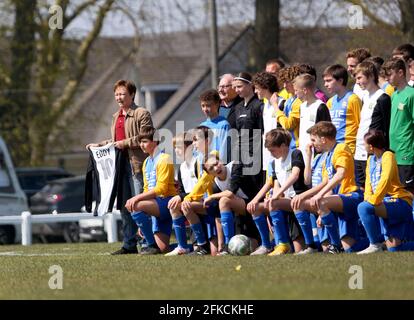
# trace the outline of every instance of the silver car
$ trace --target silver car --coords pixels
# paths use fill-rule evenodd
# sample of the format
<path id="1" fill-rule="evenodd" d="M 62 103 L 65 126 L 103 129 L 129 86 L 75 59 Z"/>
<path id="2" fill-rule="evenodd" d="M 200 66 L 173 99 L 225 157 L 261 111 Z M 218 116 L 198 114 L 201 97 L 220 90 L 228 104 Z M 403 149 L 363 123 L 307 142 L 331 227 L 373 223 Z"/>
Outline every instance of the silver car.
<path id="1" fill-rule="evenodd" d="M 17 178 L 13 164 L 6 145 L 0 136 L 0 216 L 15 216 L 20 215 L 24 211 L 28 211 L 27 198 L 21 187 Z M 21 230 L 20 223 L 12 224 L 0 224 L 0 244 L 11 244 L 21 240 Z"/>

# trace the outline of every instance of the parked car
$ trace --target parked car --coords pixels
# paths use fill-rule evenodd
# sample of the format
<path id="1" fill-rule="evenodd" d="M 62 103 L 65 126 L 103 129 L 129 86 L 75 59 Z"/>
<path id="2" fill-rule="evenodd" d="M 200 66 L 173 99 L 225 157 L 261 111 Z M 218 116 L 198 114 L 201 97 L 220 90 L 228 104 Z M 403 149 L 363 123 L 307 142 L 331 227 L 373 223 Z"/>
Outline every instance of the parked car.
<path id="1" fill-rule="evenodd" d="M 85 176 L 77 176 L 75 177 L 65 178 L 51 181 L 38 192 L 31 197 L 31 213 L 35 214 L 56 213 L 54 214 L 65 213 L 81 212 L 81 209 L 84 204 Z M 56 236 L 63 237 L 66 242 L 79 242 L 79 224 L 76 222 L 66 223 L 34 224 L 32 228 L 33 234 L 40 236 L 44 243 L 48 241 L 47 237 Z"/>
<path id="2" fill-rule="evenodd" d="M 28 211 L 27 198 L 20 185 L 8 150 L 2 138 L 0 136 L 0 216 L 7 216 L 20 215 L 24 211 Z M 0 225 L 0 244 L 11 244 L 21 240 L 21 229 L 20 224 L 11 224 L 9 225 Z"/>
<path id="3" fill-rule="evenodd" d="M 27 197 L 29 208 L 30 206 L 30 199 L 33 195 L 39 191 L 50 181 L 62 178 L 73 177 L 74 175 L 61 168 L 49 167 L 23 167 L 15 169 L 21 186 Z"/>
<path id="4" fill-rule="evenodd" d="M 80 230 L 79 231 L 80 241 L 84 242 L 91 241 L 107 241 L 107 232 L 106 227 L 103 220 L 93 219 L 81 219 L 79 223 Z M 122 220 L 117 220 L 117 226 L 118 240 L 123 240 L 122 224 Z M 92 206 L 92 212 L 94 209 L 97 202 L 93 201 Z M 119 212 L 114 205 L 112 212 Z M 83 212 L 87 212 L 84 205 L 81 210 Z"/>

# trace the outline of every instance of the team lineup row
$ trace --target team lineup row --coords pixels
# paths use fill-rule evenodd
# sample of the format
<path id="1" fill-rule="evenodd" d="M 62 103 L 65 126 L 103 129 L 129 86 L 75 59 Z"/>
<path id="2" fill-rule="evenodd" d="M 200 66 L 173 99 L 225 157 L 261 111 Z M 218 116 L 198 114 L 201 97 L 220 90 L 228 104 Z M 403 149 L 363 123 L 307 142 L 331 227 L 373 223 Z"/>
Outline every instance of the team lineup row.
<path id="1" fill-rule="evenodd" d="M 130 198 L 125 205 L 148 245 L 142 254 L 168 253 L 166 255 L 193 254 L 227 255 L 229 241 L 236 232 L 235 221 L 239 232 L 250 237 L 254 250 L 252 255 L 279 255 L 294 251 L 300 255 L 320 251 L 335 253 L 342 251 L 368 253 L 383 250 L 385 244 L 389 251 L 411 250 L 413 233 L 412 192 L 414 169 L 414 122 L 414 89 L 406 82 L 414 60 L 405 56 L 390 58 L 381 67 L 381 61 L 364 56 L 366 49 L 356 49 L 347 54 L 348 70 L 340 65 L 329 66 L 323 73 L 324 86 L 333 97 L 328 100 L 316 86 L 316 73 L 312 67 L 306 64 L 283 67 L 275 74 L 269 70 L 255 74 L 241 73 L 236 77 L 227 74 L 221 78 L 218 90 L 207 90 L 200 95 L 201 109 L 208 119 L 193 131 L 175 137 L 173 141 L 177 158 L 183 159 L 175 179 L 172 157 L 158 147 L 160 139 L 152 125 L 144 125 L 131 137 L 119 134 L 119 127 L 128 131 L 128 111 L 124 115 L 123 126 L 117 126 L 123 112 L 117 112 L 114 116 L 112 141 L 121 150 L 130 144 L 148 154 L 142 166 L 143 192 Z M 195 241 L 195 247 L 187 244 L 186 220 L 191 227 Z M 357 79 L 353 91 L 347 89 L 348 71 Z M 172 252 L 169 243 L 173 226 L 178 244 Z M 229 141 L 228 133 L 230 128 L 241 132 L 235 140 Z M 389 81 L 384 92 L 378 85 L 381 76 Z M 129 92 L 128 82 L 114 87 L 115 97 L 119 88 Z M 232 90 L 237 94 L 228 104 L 224 96 Z M 249 170 L 257 164 L 258 158 L 263 170 Z M 257 144 L 261 153 L 257 155 Z M 133 172 L 134 164 L 130 157 Z"/>

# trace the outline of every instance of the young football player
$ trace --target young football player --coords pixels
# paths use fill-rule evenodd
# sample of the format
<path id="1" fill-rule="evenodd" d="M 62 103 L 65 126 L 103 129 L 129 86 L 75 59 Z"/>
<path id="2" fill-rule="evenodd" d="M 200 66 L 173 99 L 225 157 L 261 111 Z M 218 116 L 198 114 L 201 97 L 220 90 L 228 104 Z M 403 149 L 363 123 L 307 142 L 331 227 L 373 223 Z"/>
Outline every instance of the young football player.
<path id="1" fill-rule="evenodd" d="M 280 59 L 276 58 L 275 59 L 271 59 L 266 62 L 266 66 L 265 70 L 266 72 L 271 74 L 277 78 L 278 78 L 278 74 L 281 69 L 285 67 L 285 63 Z M 284 99 L 285 100 L 289 99 L 291 96 L 291 94 L 287 92 L 285 88 L 282 87 L 278 93 L 278 95 Z"/>
<path id="2" fill-rule="evenodd" d="M 304 184 L 313 188 L 320 184 L 323 180 L 322 173 L 323 164 L 326 153 L 316 153 L 313 146 L 311 142 L 307 145 L 307 149 L 304 158 L 305 165 L 304 174 Z M 329 237 L 327 233 L 326 228 L 322 225 L 318 226 L 317 221 L 317 215 L 311 212 L 310 217 L 313 233 L 315 245 L 323 251 L 327 252 L 329 244 Z"/>
<path id="3" fill-rule="evenodd" d="M 276 119 L 280 126 L 290 132 L 292 136 L 291 145 L 290 144 L 291 149 L 299 147 L 299 133 L 300 111 L 300 106 L 302 101 L 294 95 L 295 93 L 294 89 L 293 84 L 294 79 L 301 73 L 299 66 L 295 65 L 287 67 L 281 69 L 278 74 L 280 82 L 283 83 L 284 88 L 292 95 L 289 99 L 285 102 L 283 111 L 279 110 L 276 111 Z"/>
<path id="4" fill-rule="evenodd" d="M 187 238 L 185 222 L 185 218 L 181 211 L 181 204 L 185 197 L 187 195 L 193 190 L 197 182 L 196 163 L 196 158 L 193 156 L 192 139 L 191 133 L 185 132 L 173 138 L 173 144 L 177 160 L 181 162 L 180 166 L 177 173 L 178 190 L 179 194 L 173 197 L 168 203 L 168 208 L 172 216 L 173 226 L 178 244 L 178 246 L 172 251 L 166 254 L 166 256 L 172 256 L 186 254 L 190 251 L 187 244 Z"/>
<path id="5" fill-rule="evenodd" d="M 207 211 L 203 206 L 203 199 L 208 196 L 212 192 L 211 188 L 204 189 L 200 192 L 200 186 L 209 185 L 212 178 L 204 171 L 203 167 L 206 157 L 209 153 L 209 147 L 213 134 L 208 127 L 200 126 L 193 130 L 193 146 L 197 152 L 197 156 L 195 168 L 196 168 L 197 183 L 190 192 L 183 198 L 181 205 L 181 210 L 189 222 L 197 244 L 192 254 L 201 255 L 206 255 L 210 253 L 214 255 L 218 252 L 217 231 L 215 218 L 219 216 L 218 208 L 211 207 Z M 211 151 L 216 155 L 218 151 Z"/>
<path id="6" fill-rule="evenodd" d="M 381 228 L 377 218 L 379 216 L 385 232 L 386 245 L 389 251 L 395 251 L 414 250 L 414 242 L 409 242 L 403 243 L 400 241 L 405 239 L 408 233 L 407 228 L 411 227 L 412 217 L 412 205 L 413 195 L 404 188 L 400 181 L 398 172 L 397 163 L 393 152 L 387 150 L 387 143 L 382 131 L 371 129 L 364 135 L 364 139 L 367 152 L 371 154 L 367 162 L 365 190 L 364 199 L 366 200 L 358 205 L 358 213 L 369 238 L 370 242 L 370 246 L 357 254 L 367 254 L 382 251 L 383 238 L 381 232 Z"/>
<path id="7" fill-rule="evenodd" d="M 393 50 L 392 55 L 393 58 L 397 58 L 401 59 L 405 62 L 406 66 L 406 74 L 407 82 L 409 86 L 414 87 L 414 46 L 411 44 L 407 43 L 399 46 Z"/>
<path id="8" fill-rule="evenodd" d="M 314 94 L 317 100 L 318 99 L 322 101 L 322 102 L 326 104 L 328 100 L 328 98 L 323 91 L 316 87 L 317 75 L 315 67 L 309 64 L 301 63 L 303 64 L 298 64 L 299 67 L 301 71 L 301 74 L 309 74 L 314 78 L 315 84 L 315 89 Z"/>
<path id="9" fill-rule="evenodd" d="M 330 94 L 334 94 L 334 96 L 329 99 L 327 105 L 330 111 L 331 119 L 332 123 L 335 125 L 337 134 L 336 139 L 337 143 L 345 143 L 350 149 L 353 154 L 355 152 L 356 136 L 360 121 L 360 111 L 362 106 L 361 101 L 356 94 L 346 88 L 348 77 L 347 69 L 340 65 L 332 65 L 325 69 L 323 76 L 325 86 Z"/>
<path id="10" fill-rule="evenodd" d="M 257 249 L 252 255 L 259 255 L 268 254 L 272 256 L 277 255 L 285 254 L 291 251 L 290 243 L 292 239 L 295 248 L 295 252 L 306 253 L 311 253 L 317 250 L 314 242 L 309 212 L 299 210 L 294 214 L 290 204 L 291 200 L 294 196 L 307 190 L 304 180 L 304 163 L 301 151 L 297 149 L 293 150 L 289 148 L 291 137 L 290 133 L 286 129 L 278 128 L 270 131 L 266 136 L 266 146 L 275 159 L 270 162 L 268 168 L 267 181 L 263 187 L 250 203 L 248 204 L 247 209 L 253 216 L 257 227 L 262 238 L 262 246 Z M 272 253 L 269 238 L 269 231 L 265 217 L 266 213 L 270 214 L 274 229 L 274 234 L 276 246 Z M 272 189 L 272 195 L 261 202 L 267 192 Z M 304 248 L 302 236 L 304 236 L 307 249 Z"/>
<path id="11" fill-rule="evenodd" d="M 277 94 L 278 90 L 278 86 L 276 77 L 269 73 L 265 72 L 259 72 L 253 76 L 252 82 L 254 86 L 258 98 L 264 101 L 263 110 L 263 141 L 262 156 L 263 170 L 265 171 L 270 160 L 271 156 L 268 150 L 264 146 L 264 138 L 267 132 L 277 127 L 276 115 L 276 111 L 282 109 L 283 111 L 283 105 L 285 100 Z"/>
<path id="12" fill-rule="evenodd" d="M 354 157 L 355 161 L 355 166 L 356 182 L 358 186 L 363 188 L 365 185 L 365 173 L 367 157 L 367 153 L 364 144 L 364 135 L 371 129 L 381 130 L 388 141 L 388 137 L 391 109 L 391 99 L 378 85 L 378 74 L 376 66 L 371 61 L 365 61 L 357 65 L 355 72 L 356 83 L 368 93 L 364 97 L 361 113 L 361 119 L 356 138 L 356 148 Z"/>
<path id="13" fill-rule="evenodd" d="M 357 65 L 367 59 L 371 57 L 371 54 L 368 48 L 358 48 L 357 49 L 353 49 L 347 52 L 346 58 L 347 70 L 352 78 L 353 79 L 355 79 L 355 70 Z M 362 101 L 366 92 L 366 91 L 361 88 L 357 83 L 355 83 L 353 89 L 353 91 L 359 98 Z"/>
<path id="14" fill-rule="evenodd" d="M 338 253 L 341 251 L 340 244 L 341 242 L 346 252 L 355 252 L 361 250 L 361 246 L 357 241 L 359 240 L 358 231 L 358 218 L 357 207 L 359 203 L 363 201 L 363 196 L 362 191 L 355 185 L 354 166 L 354 162 L 352 153 L 347 145 L 336 141 L 336 129 L 333 123 L 322 121 L 313 126 L 308 131 L 311 137 L 311 141 L 316 151 L 322 153 L 326 152 L 323 165 L 323 179 L 322 183 L 298 196 L 292 200 L 292 207 L 296 210 L 305 207 L 315 208 L 320 218 L 328 233 L 331 243 L 329 250 L 330 253 Z M 339 225 L 339 232 L 336 226 L 336 219 L 338 219 Z"/>
<path id="15" fill-rule="evenodd" d="M 390 82 L 396 89 L 392 97 L 391 115 L 389 135 L 390 145 L 390 149 L 394 151 L 397 163 L 401 181 L 410 192 L 414 192 L 414 121 L 414 88 L 408 86 L 406 79 L 406 68 L 403 60 L 396 58 L 392 58 L 384 63 L 384 70 L 385 70 Z"/>
<path id="16" fill-rule="evenodd" d="M 386 93 L 391 97 L 395 90 L 394 88 L 388 81 L 382 66 L 384 64 L 384 60 L 382 57 L 378 56 L 374 56 L 365 60 L 365 61 L 374 63 L 378 73 L 378 86 Z"/>
<path id="17" fill-rule="evenodd" d="M 250 215 L 246 216 L 246 205 L 256 194 L 258 190 L 258 186 L 253 185 L 245 180 L 242 170 L 242 166 L 238 165 L 233 162 L 225 165 L 220 161 L 217 155 L 213 154 L 205 161 L 204 168 L 207 173 L 215 179 L 211 181 L 212 185 L 206 184 L 204 186 L 205 190 L 211 187 L 213 192 L 204 200 L 204 207 L 208 208 L 213 202 L 218 202 L 220 211 L 221 225 L 223 230 L 225 241 L 225 246 L 220 255 L 228 254 L 228 244 L 231 238 L 235 235 L 234 220 L 234 215 L 242 217 L 246 227 L 240 232 L 251 239 L 251 246 L 253 250 L 257 247 L 259 236 L 254 227 L 254 224 Z"/>
<path id="18" fill-rule="evenodd" d="M 155 129 L 151 127 L 144 127 L 138 137 L 141 149 L 150 155 L 144 160 L 143 167 L 144 192 L 133 197 L 127 201 L 125 206 L 131 213 L 132 217 L 144 236 L 148 246 L 141 254 L 154 254 L 169 251 L 169 243 L 172 226 L 172 221 L 170 213 L 167 206 L 170 199 L 177 194 L 174 181 L 174 168 L 172 160 L 170 156 L 158 149 L 159 138 Z"/>
<path id="19" fill-rule="evenodd" d="M 227 120 L 223 117 L 219 115 L 220 102 L 220 98 L 219 94 L 216 90 L 212 89 L 203 92 L 199 97 L 202 113 L 208 118 L 199 125 L 208 127 L 212 131 L 214 135 L 212 143 L 212 150 L 216 150 L 220 153 L 220 158 L 227 163 L 227 153 L 228 133 L 230 126 Z"/>
<path id="20" fill-rule="evenodd" d="M 294 85 L 295 95 L 302 101 L 303 101 L 300 107 L 299 143 L 299 147 L 305 158 L 306 156 L 307 146 L 310 142 L 310 138 L 307 130 L 319 121 L 331 121 L 330 113 L 328 108 L 323 102 L 315 97 L 315 93 L 316 83 L 313 76 L 309 74 L 302 74 L 294 79 Z"/>

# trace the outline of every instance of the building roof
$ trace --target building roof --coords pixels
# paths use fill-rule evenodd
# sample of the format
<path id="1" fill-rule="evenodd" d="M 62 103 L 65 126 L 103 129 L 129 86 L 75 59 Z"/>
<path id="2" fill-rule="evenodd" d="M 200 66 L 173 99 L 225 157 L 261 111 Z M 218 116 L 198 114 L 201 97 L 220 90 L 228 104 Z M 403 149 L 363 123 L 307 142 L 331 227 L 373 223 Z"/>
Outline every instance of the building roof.
<path id="1" fill-rule="evenodd" d="M 137 65 L 139 72 L 139 77 L 141 80 L 141 87 L 150 87 L 155 85 L 176 84 L 182 84 L 187 77 L 189 72 L 193 67 L 197 60 L 196 56 L 185 57 L 173 56 L 163 56 L 159 57 L 144 57 L 140 58 Z"/>

